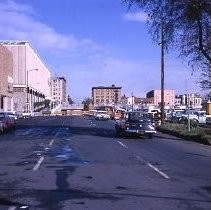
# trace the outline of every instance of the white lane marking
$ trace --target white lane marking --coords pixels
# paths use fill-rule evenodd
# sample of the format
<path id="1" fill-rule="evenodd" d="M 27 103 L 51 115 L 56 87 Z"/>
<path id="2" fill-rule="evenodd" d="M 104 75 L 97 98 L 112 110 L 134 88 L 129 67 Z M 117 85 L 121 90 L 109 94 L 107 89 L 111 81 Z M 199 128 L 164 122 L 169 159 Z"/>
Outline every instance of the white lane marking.
<path id="1" fill-rule="evenodd" d="M 7 209 L 9 210 L 15 210 L 17 208 L 14 206 L 12 206 Z"/>
<path id="2" fill-rule="evenodd" d="M 157 172 L 162 176 L 167 179 L 170 179 L 170 177 L 164 173 L 154 166 L 152 164 L 148 163 L 146 164 Z"/>
<path id="3" fill-rule="evenodd" d="M 143 162 L 151 168 L 157 172 L 162 176 L 167 179 L 171 179 L 170 178 L 167 174 L 164 173 L 160 170 L 151 164 L 147 162 L 142 158 L 140 156 L 136 156 L 136 157 L 138 160 Z"/>
<path id="4" fill-rule="evenodd" d="M 39 168 L 44 159 L 44 158 L 42 155 L 39 160 L 35 166 L 34 165 L 33 171 L 37 171 Z M 49 146 L 53 146 L 51 145 L 53 144 L 55 140 L 53 139 L 52 139 L 49 144 Z M 56 132 L 55 136 L 58 137 L 59 134 L 61 129 L 60 129 Z"/>
<path id="5" fill-rule="evenodd" d="M 49 146 L 52 146 L 53 142 L 54 144 L 54 140 L 53 138 L 49 144 Z"/>
<path id="6" fill-rule="evenodd" d="M 57 138 L 60 133 L 61 129 L 61 128 L 59 128 L 56 133 L 55 135 Z M 62 126 L 63 126 L 63 125 L 62 124 Z"/>
<path id="7" fill-rule="evenodd" d="M 140 156 L 136 156 L 136 158 L 140 161 L 144 162 L 146 165 L 146 161 L 142 158 Z"/>
<path id="8" fill-rule="evenodd" d="M 117 141 L 120 145 L 126 148 L 127 148 L 127 146 L 121 142 L 119 141 Z"/>
<path id="9" fill-rule="evenodd" d="M 34 166 L 33 171 L 37 171 L 42 162 L 43 162 L 44 158 L 45 157 L 40 157 L 40 158 L 36 165 Z"/>

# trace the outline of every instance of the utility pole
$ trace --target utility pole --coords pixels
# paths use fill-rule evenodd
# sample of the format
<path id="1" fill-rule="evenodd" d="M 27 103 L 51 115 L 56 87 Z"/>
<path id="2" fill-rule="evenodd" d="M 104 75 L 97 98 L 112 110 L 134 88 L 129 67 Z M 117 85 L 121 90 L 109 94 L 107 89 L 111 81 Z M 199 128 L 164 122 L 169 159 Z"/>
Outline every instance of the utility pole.
<path id="1" fill-rule="evenodd" d="M 164 43 L 165 45 L 164 34 L 164 28 L 163 23 L 162 21 L 161 30 L 161 44 L 160 42 L 161 48 L 161 124 L 165 123 L 164 122 L 164 108 L 165 104 L 164 99 L 164 77 L 165 79 L 164 75 L 165 77 L 164 72 L 164 51 L 165 47 Z"/>
<path id="2" fill-rule="evenodd" d="M 131 96 L 132 94 L 132 111 L 134 110 L 133 103 L 134 105 L 133 97 L 134 97 L 132 92 Z"/>

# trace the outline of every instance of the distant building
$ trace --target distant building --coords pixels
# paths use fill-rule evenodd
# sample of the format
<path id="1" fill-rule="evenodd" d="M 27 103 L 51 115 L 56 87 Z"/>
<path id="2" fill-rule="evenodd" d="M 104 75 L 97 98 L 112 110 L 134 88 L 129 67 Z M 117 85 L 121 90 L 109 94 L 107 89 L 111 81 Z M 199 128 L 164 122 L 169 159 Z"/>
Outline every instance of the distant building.
<path id="1" fill-rule="evenodd" d="M 128 97 L 127 97 L 124 95 L 123 95 L 120 100 L 121 105 L 122 104 L 125 104 L 125 106 L 128 102 Z"/>
<path id="2" fill-rule="evenodd" d="M 146 94 L 146 98 L 151 99 L 152 104 L 154 104 L 156 106 L 160 106 L 161 104 L 161 90 L 152 90 Z M 175 104 L 175 90 L 164 90 L 164 102 L 165 106 L 168 106 L 173 107 Z"/>
<path id="3" fill-rule="evenodd" d="M 202 98 L 199 94 L 195 93 L 190 93 L 192 94 L 188 94 L 178 95 L 176 97 L 175 106 L 184 106 L 198 109 L 202 108 Z"/>
<path id="4" fill-rule="evenodd" d="M 127 97 L 124 95 L 121 99 L 121 103 L 124 104 L 131 105 L 133 101 L 133 104 L 138 105 L 143 105 L 152 104 L 152 99 L 150 98 L 134 97 L 136 96 L 131 97 L 133 96 Z"/>
<path id="5" fill-rule="evenodd" d="M 66 103 L 68 102 L 67 87 L 66 79 L 63 77 L 53 77 L 51 80 L 51 92 L 52 98 L 56 104 L 61 104 Z"/>
<path id="6" fill-rule="evenodd" d="M 51 73 L 45 65 L 39 56 L 28 41 L 0 41 L 0 43 L 12 52 L 13 58 L 13 90 L 14 106 L 14 110 L 18 112 L 29 111 L 34 110 L 40 108 L 40 106 L 44 106 L 45 99 L 50 99 L 50 83 Z"/>
<path id="7" fill-rule="evenodd" d="M 5 47 L 1 45 L 0 46 L 0 111 L 13 111 L 13 69 L 13 60 L 12 53 Z"/>
<path id="8" fill-rule="evenodd" d="M 92 98 L 94 105 L 107 105 L 120 103 L 121 99 L 121 87 L 117 87 L 114 85 L 110 86 L 104 86 L 92 87 Z"/>

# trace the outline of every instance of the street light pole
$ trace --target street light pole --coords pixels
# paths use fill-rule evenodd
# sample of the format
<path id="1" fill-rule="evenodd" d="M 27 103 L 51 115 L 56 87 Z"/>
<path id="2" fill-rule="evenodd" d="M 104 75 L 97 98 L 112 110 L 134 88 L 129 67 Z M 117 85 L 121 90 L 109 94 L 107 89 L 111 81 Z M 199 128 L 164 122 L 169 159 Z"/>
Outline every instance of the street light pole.
<path id="1" fill-rule="evenodd" d="M 132 92 L 131 96 L 132 94 L 132 112 L 134 110 L 134 106 L 133 97 L 134 97 Z"/>
<path id="2" fill-rule="evenodd" d="M 164 75 L 165 77 L 164 72 L 164 41 L 165 43 L 164 38 L 164 29 L 163 24 L 162 22 L 161 29 L 161 124 L 165 123 L 164 122 L 164 105 L 165 107 L 164 100 Z"/>

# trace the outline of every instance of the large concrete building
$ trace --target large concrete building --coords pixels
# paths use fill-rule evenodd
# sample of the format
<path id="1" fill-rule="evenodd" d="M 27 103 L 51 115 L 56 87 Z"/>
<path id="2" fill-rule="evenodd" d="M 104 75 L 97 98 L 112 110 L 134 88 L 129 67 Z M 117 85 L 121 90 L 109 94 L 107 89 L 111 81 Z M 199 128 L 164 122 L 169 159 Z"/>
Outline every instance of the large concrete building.
<path id="1" fill-rule="evenodd" d="M 161 104 L 161 90 L 152 90 L 146 94 L 146 97 L 149 99 L 151 99 L 153 105 L 154 104 L 156 106 L 160 106 Z M 168 106 L 173 107 L 175 104 L 175 90 L 164 90 L 164 102 L 165 106 Z"/>
<path id="2" fill-rule="evenodd" d="M 5 47 L 1 45 L 0 46 L 0 111 L 13 111 L 13 100 L 12 96 L 13 92 L 13 60 L 12 53 Z"/>
<path id="3" fill-rule="evenodd" d="M 40 106 L 43 106 L 45 99 L 51 99 L 50 90 L 50 84 L 51 74 L 49 70 L 36 52 L 32 47 L 30 43 L 26 41 L 0 41 L 0 43 L 12 52 L 13 58 L 13 87 L 14 109 L 15 111 L 19 112 L 35 110 L 40 108 Z"/>
<path id="4" fill-rule="evenodd" d="M 121 100 L 121 87 L 117 87 L 114 85 L 110 86 L 104 86 L 92 87 L 92 96 L 93 104 L 96 105 L 109 105 L 119 103 Z"/>
<path id="5" fill-rule="evenodd" d="M 67 97 L 67 86 L 66 79 L 63 77 L 52 77 L 51 82 L 51 93 L 53 101 L 57 104 L 61 104 L 66 103 L 68 102 Z"/>

